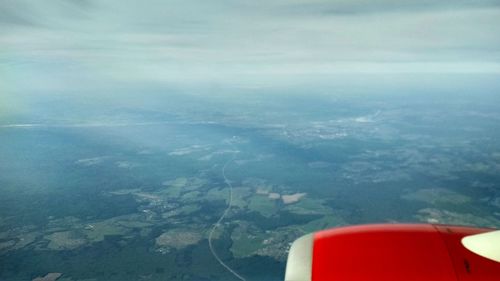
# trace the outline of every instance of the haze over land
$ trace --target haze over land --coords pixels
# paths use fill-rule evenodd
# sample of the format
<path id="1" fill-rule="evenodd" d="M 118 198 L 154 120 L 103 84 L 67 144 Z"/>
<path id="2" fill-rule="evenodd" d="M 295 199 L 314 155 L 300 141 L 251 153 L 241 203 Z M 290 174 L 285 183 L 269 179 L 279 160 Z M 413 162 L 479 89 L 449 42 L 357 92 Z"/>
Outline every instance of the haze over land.
<path id="1" fill-rule="evenodd" d="M 208 240 L 212 227 L 226 210 L 232 186 L 232 207 L 213 235 L 213 245 L 222 260 L 247 280 L 282 280 L 288 247 L 293 240 L 309 232 L 340 225 L 382 222 L 425 222 L 500 227 L 500 5 L 498 1 L 304 1 L 147 1 L 17 1 L 0 1 L 0 280 L 237 280 L 211 255 Z"/>

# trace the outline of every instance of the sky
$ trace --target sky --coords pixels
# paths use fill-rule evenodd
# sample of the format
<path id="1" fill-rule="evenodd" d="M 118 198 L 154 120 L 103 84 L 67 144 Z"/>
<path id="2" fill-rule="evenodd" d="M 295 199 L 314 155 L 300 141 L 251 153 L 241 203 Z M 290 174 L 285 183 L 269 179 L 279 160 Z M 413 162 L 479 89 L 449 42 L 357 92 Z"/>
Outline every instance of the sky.
<path id="1" fill-rule="evenodd" d="M 343 74 L 352 75 L 378 73 L 500 73 L 500 0 L 451 1 L 411 0 L 392 1 L 388 0 L 256 0 L 252 1 L 208 0 L 152 0 L 148 1 L 106 0 L 0 0 L 0 92 L 18 92 L 36 90 L 63 90 L 69 88 L 118 83 L 140 83 L 191 84 L 213 82 L 234 84 L 249 87 L 280 81 L 286 83 L 302 78 Z"/>

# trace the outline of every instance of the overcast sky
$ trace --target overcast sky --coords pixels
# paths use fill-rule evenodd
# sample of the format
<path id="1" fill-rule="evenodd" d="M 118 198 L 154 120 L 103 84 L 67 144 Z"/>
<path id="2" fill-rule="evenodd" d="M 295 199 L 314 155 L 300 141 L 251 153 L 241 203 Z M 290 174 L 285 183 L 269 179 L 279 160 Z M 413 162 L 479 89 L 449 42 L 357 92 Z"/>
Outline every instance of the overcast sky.
<path id="1" fill-rule="evenodd" d="M 391 0 L 255 0 L 251 1 L 205 0 L 136 1 L 116 0 L 0 0 L 0 71 L 11 88 L 26 84 L 42 87 L 68 81 L 155 81 L 176 83 L 218 80 L 236 81 L 251 77 L 257 80 L 271 79 L 275 76 L 320 75 L 340 73 L 420 72 L 433 72 L 500 73 L 500 1 Z"/>

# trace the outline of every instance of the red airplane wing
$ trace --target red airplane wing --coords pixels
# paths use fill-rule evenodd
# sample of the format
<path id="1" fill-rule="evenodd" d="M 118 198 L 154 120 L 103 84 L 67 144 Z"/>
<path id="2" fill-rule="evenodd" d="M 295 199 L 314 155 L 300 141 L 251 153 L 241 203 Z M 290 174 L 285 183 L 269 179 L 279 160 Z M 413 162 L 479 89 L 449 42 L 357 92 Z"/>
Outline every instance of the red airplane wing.
<path id="1" fill-rule="evenodd" d="M 291 247 L 288 260 L 285 281 L 318 281 L 322 280 L 335 281 L 415 281 L 419 280 L 434 281 L 500 281 L 500 263 L 474 253 L 463 246 L 462 241 L 463 237 L 494 231 L 491 229 L 423 224 L 380 224 L 343 227 L 322 231 L 299 238 Z"/>

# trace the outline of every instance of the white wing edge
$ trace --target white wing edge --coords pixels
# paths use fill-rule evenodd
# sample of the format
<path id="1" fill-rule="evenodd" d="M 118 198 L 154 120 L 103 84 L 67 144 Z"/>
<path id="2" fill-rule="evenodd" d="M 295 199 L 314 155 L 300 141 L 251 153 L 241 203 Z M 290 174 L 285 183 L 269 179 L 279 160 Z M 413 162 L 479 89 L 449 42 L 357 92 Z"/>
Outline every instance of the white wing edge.
<path id="1" fill-rule="evenodd" d="M 500 263 L 500 230 L 493 231 L 479 234 L 477 234 L 464 237 L 461 241 L 463 246 L 469 250 L 481 256 Z"/>
<path id="2" fill-rule="evenodd" d="M 285 275 L 285 281 L 311 281 L 312 277 L 312 259 L 313 253 L 314 233 L 303 236 L 294 241 L 289 251 L 286 268 Z"/>

